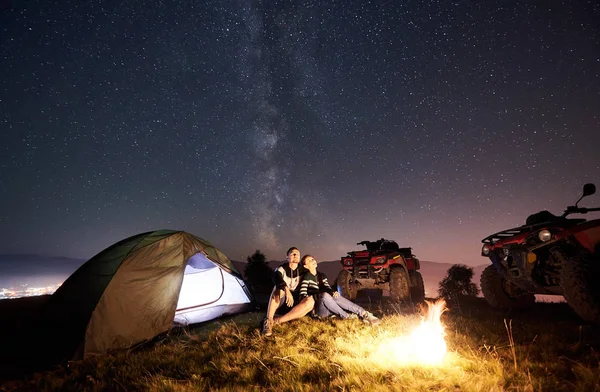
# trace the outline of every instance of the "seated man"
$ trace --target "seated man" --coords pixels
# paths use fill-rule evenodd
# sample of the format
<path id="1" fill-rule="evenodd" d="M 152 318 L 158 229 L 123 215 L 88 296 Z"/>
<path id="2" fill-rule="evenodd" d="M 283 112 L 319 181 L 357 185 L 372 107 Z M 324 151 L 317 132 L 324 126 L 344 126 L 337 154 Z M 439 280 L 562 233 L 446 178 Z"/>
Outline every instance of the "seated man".
<path id="1" fill-rule="evenodd" d="M 311 296 L 300 300 L 298 295 L 299 291 L 299 285 L 302 275 L 306 271 L 301 267 L 299 268 L 300 253 L 297 247 L 291 247 L 287 252 L 287 262 L 278 267 L 274 272 L 273 278 L 275 285 L 270 296 L 267 312 L 267 315 L 263 321 L 261 333 L 266 336 L 271 336 L 273 327 L 276 324 L 285 322 L 302 317 L 309 313 L 314 308 L 314 300 Z M 291 309 L 281 317 L 274 319 L 275 312 L 284 305 Z"/>
<path id="2" fill-rule="evenodd" d="M 310 255 L 305 255 L 302 259 L 302 264 L 308 271 L 305 273 L 300 285 L 300 299 L 317 296 L 315 308 L 315 312 L 317 316 L 324 318 L 332 315 L 336 315 L 344 319 L 357 318 L 359 315 L 364 321 L 373 325 L 379 324 L 380 320 L 360 306 L 341 296 L 338 292 L 333 290 L 330 286 L 325 275 L 317 270 L 317 261 Z"/>

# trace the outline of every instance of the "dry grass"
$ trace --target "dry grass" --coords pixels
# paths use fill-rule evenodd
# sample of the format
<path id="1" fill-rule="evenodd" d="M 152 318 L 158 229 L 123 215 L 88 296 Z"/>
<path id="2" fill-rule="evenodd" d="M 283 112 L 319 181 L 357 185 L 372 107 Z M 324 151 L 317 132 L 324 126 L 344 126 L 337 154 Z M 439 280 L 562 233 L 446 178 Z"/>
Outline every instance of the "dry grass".
<path id="1" fill-rule="evenodd" d="M 176 391 L 199 390 L 224 391 L 250 390 L 271 391 L 397 391 L 561 391 L 594 391 L 600 383 L 599 332 L 597 328 L 582 327 L 564 304 L 539 304 L 536 311 L 512 314 L 494 312 L 481 302 L 450 311 L 443 316 L 449 352 L 441 365 L 416 365 L 410 362 L 399 362 L 389 343 L 418 326 L 420 318 L 408 308 L 393 304 L 371 304 L 371 311 L 384 316 L 382 325 L 373 328 L 358 321 L 331 320 L 317 321 L 307 318 L 276 327 L 274 336 L 268 338 L 261 336 L 257 328 L 262 313 L 251 313 L 207 324 L 191 330 L 184 335 L 167 337 L 151 347 L 68 364 L 29 378 L 5 384 L 3 390 L 53 390 Z M 393 349 L 401 352 L 402 346 Z"/>

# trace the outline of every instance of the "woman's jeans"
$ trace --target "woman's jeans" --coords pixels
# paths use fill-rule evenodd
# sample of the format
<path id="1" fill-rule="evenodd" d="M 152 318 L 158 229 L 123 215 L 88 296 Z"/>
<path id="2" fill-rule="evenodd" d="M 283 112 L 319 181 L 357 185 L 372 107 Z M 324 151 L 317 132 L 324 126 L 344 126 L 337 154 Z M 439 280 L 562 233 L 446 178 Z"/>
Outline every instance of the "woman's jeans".
<path id="1" fill-rule="evenodd" d="M 323 319 L 332 315 L 336 315 L 344 319 L 348 318 L 349 316 L 348 312 L 356 314 L 362 318 L 366 317 L 367 311 L 349 300 L 341 296 L 334 298 L 328 293 L 321 293 L 317 298 L 315 306 L 315 314 Z"/>

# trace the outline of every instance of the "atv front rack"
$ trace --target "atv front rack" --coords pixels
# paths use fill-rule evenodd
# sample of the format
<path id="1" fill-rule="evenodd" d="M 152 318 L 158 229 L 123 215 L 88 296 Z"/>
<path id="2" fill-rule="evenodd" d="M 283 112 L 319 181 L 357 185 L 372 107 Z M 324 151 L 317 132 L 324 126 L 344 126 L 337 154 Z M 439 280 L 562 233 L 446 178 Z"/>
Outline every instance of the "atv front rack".
<path id="1" fill-rule="evenodd" d="M 484 238 L 481 242 L 485 244 L 492 245 L 499 241 L 529 232 L 532 232 L 548 226 L 557 224 L 566 225 L 574 225 L 582 223 L 586 221 L 585 219 L 571 219 L 559 218 L 553 221 L 539 222 L 534 224 L 526 225 L 501 231 Z"/>
<path id="2" fill-rule="evenodd" d="M 488 244 L 494 244 L 499 241 L 525 233 L 531 231 L 531 226 L 520 226 L 522 227 L 513 228 L 495 233 L 483 239 L 481 243 Z"/>

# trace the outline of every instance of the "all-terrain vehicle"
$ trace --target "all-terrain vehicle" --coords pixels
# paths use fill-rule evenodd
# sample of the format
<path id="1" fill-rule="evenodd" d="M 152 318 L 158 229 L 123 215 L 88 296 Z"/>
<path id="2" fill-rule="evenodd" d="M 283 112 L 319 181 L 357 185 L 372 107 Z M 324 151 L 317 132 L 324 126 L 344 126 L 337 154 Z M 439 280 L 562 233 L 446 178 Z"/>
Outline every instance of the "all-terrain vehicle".
<path id="1" fill-rule="evenodd" d="M 574 206 L 568 206 L 561 216 L 556 216 L 545 210 L 527 217 L 525 225 L 496 233 L 483 239 L 482 256 L 488 257 L 493 264 L 486 267 L 481 276 L 481 290 L 488 303 L 495 307 L 529 307 L 535 302 L 534 294 L 562 295 L 570 306 L 585 320 L 600 323 L 600 223 L 600 219 L 568 219 L 567 216 L 575 213 L 584 214 L 594 211 L 600 211 L 600 208 L 591 208 L 577 207 L 582 198 L 594 194 L 596 189 L 594 184 L 584 184 L 582 195 Z"/>
<path id="2" fill-rule="evenodd" d="M 412 252 L 412 248 L 400 248 L 396 242 L 382 238 L 376 241 L 363 241 L 356 244 L 366 246 L 366 250 L 348 252 L 346 256 L 341 258 L 342 269 L 337 278 L 338 289 L 344 297 L 354 300 L 361 289 L 374 289 L 389 290 L 390 296 L 397 300 L 419 302 L 423 300 L 425 296 L 423 278 L 419 272 L 420 266 L 419 261 Z"/>

